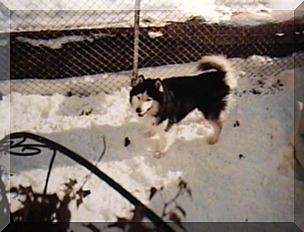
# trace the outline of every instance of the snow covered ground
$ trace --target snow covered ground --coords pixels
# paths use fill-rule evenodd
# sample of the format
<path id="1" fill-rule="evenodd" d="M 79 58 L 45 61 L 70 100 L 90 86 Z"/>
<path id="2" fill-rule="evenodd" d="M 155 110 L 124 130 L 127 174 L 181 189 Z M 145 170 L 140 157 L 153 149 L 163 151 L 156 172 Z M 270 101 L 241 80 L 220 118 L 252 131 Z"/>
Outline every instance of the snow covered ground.
<path id="1" fill-rule="evenodd" d="M 156 212 L 161 215 L 163 205 L 177 192 L 177 185 L 180 178 L 187 182 L 192 192 L 192 198 L 186 195 L 181 196 L 177 201 L 187 213 L 183 221 L 242 222 L 246 221 L 273 222 L 294 221 L 293 134 L 294 102 L 294 75 L 303 82 L 304 72 L 302 68 L 293 69 L 294 57 L 303 57 L 303 53 L 280 59 L 271 59 L 267 57 L 253 56 L 245 60 L 239 59 L 231 60 L 238 68 L 237 72 L 239 86 L 235 96 L 235 105 L 224 127 L 220 140 L 216 145 L 208 145 L 204 139 L 210 131 L 209 125 L 192 122 L 198 117 L 195 111 L 181 124 L 177 140 L 166 156 L 160 159 L 155 159 L 147 148 L 154 145 L 153 140 L 145 140 L 142 135 L 146 130 L 137 121 L 136 117 L 129 107 L 128 98 L 129 87 L 125 87 L 110 94 L 102 93 L 86 97 L 76 96 L 66 97 L 57 93 L 51 96 L 32 94 L 26 95 L 15 92 L 4 96 L 0 103 L 0 137 L 14 131 L 27 131 L 39 134 L 65 145 L 93 162 L 97 160 L 103 148 L 102 137 L 105 136 L 107 148 L 104 156 L 97 166 L 109 175 Z M 77 209 L 75 203 L 71 204 L 72 221 L 112 221 L 119 217 L 131 216 L 132 207 L 128 202 L 97 178 L 91 177 L 83 187 L 92 193 L 84 199 L 84 203 Z M 11 158 L 11 186 L 30 185 L 37 191 L 42 191 L 45 176 L 50 157 L 36 157 L 32 158 Z M 71 178 L 76 178 L 79 186 L 84 182 L 87 171 L 64 158 L 57 157 L 51 176 L 49 190 L 62 196 L 64 183 Z M 170 76 L 183 70 L 190 73 L 194 71 L 195 63 L 141 70 L 149 76 L 154 76 L 160 70 Z M 278 75 L 269 75 L 265 70 L 283 63 L 284 70 L 279 70 Z M 151 187 L 159 188 L 163 187 L 163 191 L 159 193 L 150 201 L 149 196 Z M 13 211 L 21 206 L 16 199 L 11 198 Z M 131 144 L 125 148 L 124 144 L 126 136 L 130 139 Z"/>
<path id="2" fill-rule="evenodd" d="M 122 27 L 133 27 L 134 17 L 133 9 L 136 1 L 130 0 L 125 1 L 117 0 L 70 0 L 66 1 L 58 0 L 53 1 L 41 0 L 3 0 L 1 1 L 11 12 L 11 19 L 7 16 L 3 7 L 0 7 L 0 20 L 8 23 L 3 23 L 0 28 L 3 32 L 7 30 L 16 31 L 39 30 L 56 29 L 79 28 Z M 141 26 L 161 26 L 173 21 L 183 22 L 197 16 L 201 17 L 207 22 L 214 23 L 245 24 L 254 25 L 269 22 L 273 22 L 285 20 L 294 17 L 294 10 L 301 4 L 302 0 L 227 0 L 223 1 L 219 0 L 195 0 L 187 1 L 177 0 L 165 1 L 161 0 L 153 1 L 141 0 Z"/>

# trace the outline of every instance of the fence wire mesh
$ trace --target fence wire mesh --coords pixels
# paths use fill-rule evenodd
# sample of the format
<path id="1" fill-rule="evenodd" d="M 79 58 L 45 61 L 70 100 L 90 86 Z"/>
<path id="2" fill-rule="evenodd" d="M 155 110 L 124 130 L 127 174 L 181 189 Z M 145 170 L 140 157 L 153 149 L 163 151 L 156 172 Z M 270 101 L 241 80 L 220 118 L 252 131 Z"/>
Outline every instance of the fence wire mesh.
<path id="1" fill-rule="evenodd" d="M 110 92 L 125 86 L 129 86 L 132 75 L 134 52 L 134 17 L 135 1 L 112 1 L 108 0 L 98 1 L 94 0 L 80 1 L 38 1 L 34 3 L 30 1 L 1 1 L 5 4 L 0 7 L 2 15 L 1 20 L 6 23 L 1 28 L 1 60 L 6 60 L 10 52 L 10 68 L 1 68 L 0 91 L 3 95 L 13 91 L 27 94 L 52 94 L 57 93 L 68 95 L 78 94 L 83 95 L 95 94 L 103 91 Z M 241 71 L 246 69 L 246 75 L 254 76 L 259 75 L 274 75 L 285 69 L 293 68 L 296 60 L 296 65 L 301 65 L 304 36 L 304 21 L 303 17 L 292 18 L 294 11 L 272 11 L 263 3 L 267 1 L 258 0 L 226 1 L 222 0 L 204 1 L 204 5 L 196 1 L 185 2 L 180 0 L 168 1 L 149 1 L 140 1 L 139 46 L 138 62 L 139 72 L 151 77 L 169 77 L 177 73 L 184 74 L 194 72 L 193 62 L 199 60 L 202 55 L 211 54 L 224 54 L 231 59 L 235 68 Z M 268 65 L 250 65 L 247 61 L 253 55 L 276 57 L 289 57 L 283 59 L 271 60 Z M 266 57 L 262 62 L 267 62 Z"/>

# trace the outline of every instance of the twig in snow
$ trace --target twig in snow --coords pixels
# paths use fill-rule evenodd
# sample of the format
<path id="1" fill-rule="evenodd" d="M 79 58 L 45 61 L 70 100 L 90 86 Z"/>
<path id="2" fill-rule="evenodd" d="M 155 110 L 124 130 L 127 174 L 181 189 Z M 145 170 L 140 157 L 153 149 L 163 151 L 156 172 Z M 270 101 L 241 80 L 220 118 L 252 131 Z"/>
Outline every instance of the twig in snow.
<path id="1" fill-rule="evenodd" d="M 95 164 L 94 167 L 96 169 L 98 164 L 103 157 L 106 151 L 106 143 L 105 136 L 102 137 L 103 141 L 103 150 L 101 154 Z M 93 172 L 92 171 L 86 176 L 85 180 L 80 189 L 83 189 L 84 185 L 86 184 L 88 180 L 91 176 Z"/>
<path id="2" fill-rule="evenodd" d="M 83 203 L 83 198 L 84 198 L 90 194 L 92 192 L 89 190 L 84 190 L 83 188 L 84 186 L 87 182 L 91 176 L 93 172 L 91 171 L 87 176 L 86 174 L 85 180 L 82 185 L 76 192 L 76 194 L 78 197 L 77 201 L 76 202 L 78 208 L 79 206 L 79 205 Z M 106 151 L 106 143 L 104 135 L 103 138 L 103 150 L 101 154 L 96 162 L 94 166 L 94 169 L 97 169 L 97 166 L 100 161 L 104 155 Z"/>
<path id="3" fill-rule="evenodd" d="M 179 211 L 183 216 L 184 217 L 186 217 L 186 211 L 178 204 L 177 199 L 185 192 L 187 193 L 190 198 L 192 198 L 192 194 L 191 190 L 188 186 L 187 182 L 183 181 L 185 180 L 180 179 L 178 186 L 179 188 L 176 194 L 172 199 L 167 202 L 165 202 L 163 207 L 162 216 L 163 218 L 167 216 L 169 216 L 169 219 L 172 221 L 176 222 L 179 227 L 185 230 L 181 223 L 181 219 L 175 211 Z M 174 210 L 167 212 L 167 208 L 174 203 L 175 206 Z"/>

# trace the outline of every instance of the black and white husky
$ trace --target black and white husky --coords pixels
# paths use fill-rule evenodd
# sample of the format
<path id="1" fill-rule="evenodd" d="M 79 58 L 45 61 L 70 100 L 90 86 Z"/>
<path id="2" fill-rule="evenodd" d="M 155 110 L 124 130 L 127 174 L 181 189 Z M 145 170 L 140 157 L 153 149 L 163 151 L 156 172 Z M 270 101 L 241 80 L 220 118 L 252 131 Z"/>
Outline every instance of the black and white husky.
<path id="1" fill-rule="evenodd" d="M 145 134 L 145 137 L 151 137 L 158 133 L 159 135 L 159 141 L 153 157 L 159 158 L 165 154 L 173 143 L 175 139 L 177 124 L 191 112 L 197 108 L 202 114 L 202 118 L 208 121 L 213 129 L 213 135 L 206 139 L 209 144 L 213 144 L 217 142 L 226 116 L 232 100 L 231 95 L 231 90 L 236 87 L 236 81 L 232 74 L 232 70 L 229 62 L 224 56 L 216 55 L 202 57 L 198 64 L 199 74 L 190 76 L 185 76 L 173 77 L 162 80 L 158 79 L 145 79 L 143 75 L 140 75 L 135 85 L 130 92 L 130 102 L 137 114 L 142 120 L 151 130 Z"/>

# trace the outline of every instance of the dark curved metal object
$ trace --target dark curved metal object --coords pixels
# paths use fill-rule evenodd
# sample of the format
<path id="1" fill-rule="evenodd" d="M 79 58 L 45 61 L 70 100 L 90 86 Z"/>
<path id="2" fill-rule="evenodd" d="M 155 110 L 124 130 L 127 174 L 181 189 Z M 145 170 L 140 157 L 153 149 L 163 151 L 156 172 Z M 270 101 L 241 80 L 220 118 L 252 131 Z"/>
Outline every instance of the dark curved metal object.
<path id="1" fill-rule="evenodd" d="M 119 193 L 125 198 L 132 204 L 136 207 L 141 207 L 144 209 L 145 215 L 154 225 L 162 231 L 171 232 L 175 231 L 161 218 L 136 198 L 129 192 L 125 189 L 118 183 L 87 160 L 81 156 L 69 149 L 53 141 L 38 135 L 26 132 L 20 132 L 16 133 L 13 133 L 6 136 L 0 141 L 0 153 L 6 153 L 17 156 L 30 156 L 37 155 L 41 153 L 41 149 L 46 148 L 54 151 L 51 161 L 50 170 L 56 155 L 56 151 L 57 151 L 73 160 L 79 164 L 85 167 L 94 174 L 104 181 Z M 27 144 L 25 143 L 28 138 L 37 142 L 37 144 Z M 17 148 L 21 151 L 16 151 Z M 46 185 L 45 190 L 46 192 Z"/>

